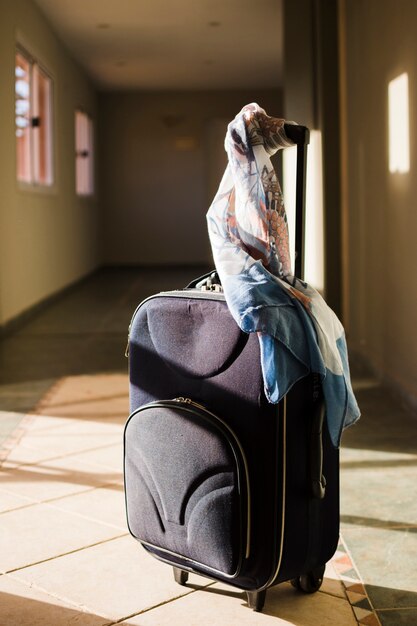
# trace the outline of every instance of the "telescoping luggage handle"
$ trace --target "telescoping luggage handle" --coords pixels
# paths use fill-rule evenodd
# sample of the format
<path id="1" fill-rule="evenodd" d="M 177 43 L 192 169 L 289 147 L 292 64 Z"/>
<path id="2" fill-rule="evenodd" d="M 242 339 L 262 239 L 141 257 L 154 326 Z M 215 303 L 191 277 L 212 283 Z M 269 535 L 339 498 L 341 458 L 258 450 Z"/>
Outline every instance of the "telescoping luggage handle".
<path id="1" fill-rule="evenodd" d="M 307 149 L 310 138 L 310 133 L 307 127 L 291 124 L 284 124 L 286 136 L 297 145 L 296 183 L 295 232 L 295 276 L 304 281 L 305 219 L 306 179 Z M 318 374 L 316 372 L 313 376 L 313 383 L 321 391 L 317 393 L 311 428 L 310 453 L 310 473 L 312 496 L 316 499 L 323 499 L 325 495 L 326 481 L 323 471 L 323 428 L 325 417 L 325 406 Z"/>
<path id="2" fill-rule="evenodd" d="M 284 128 L 286 136 L 297 146 L 296 165 L 295 240 L 295 266 L 294 275 L 304 281 L 305 219 L 306 179 L 307 149 L 310 138 L 310 131 L 306 126 L 285 123 Z M 310 446 L 310 471 L 312 494 L 314 498 L 321 499 L 325 496 L 326 481 L 323 472 L 323 449 L 322 432 L 325 415 L 324 401 L 321 392 L 316 400 L 316 405 L 313 417 Z M 191 282 L 186 288 L 198 288 L 205 291 L 221 291 L 221 283 L 216 271 L 212 271 Z M 313 378 L 314 384 L 320 387 L 319 378 L 316 373 Z"/>

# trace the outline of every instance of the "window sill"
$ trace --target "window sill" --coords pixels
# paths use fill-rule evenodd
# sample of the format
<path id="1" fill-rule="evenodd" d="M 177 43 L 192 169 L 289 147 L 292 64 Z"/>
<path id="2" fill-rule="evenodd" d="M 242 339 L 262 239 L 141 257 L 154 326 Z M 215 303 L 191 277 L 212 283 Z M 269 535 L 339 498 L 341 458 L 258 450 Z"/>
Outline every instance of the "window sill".
<path id="1" fill-rule="evenodd" d="M 30 183 L 26 183 L 21 181 L 17 181 L 17 189 L 19 192 L 28 193 L 50 195 L 57 195 L 58 189 L 55 184 L 49 185 L 36 184 Z"/>

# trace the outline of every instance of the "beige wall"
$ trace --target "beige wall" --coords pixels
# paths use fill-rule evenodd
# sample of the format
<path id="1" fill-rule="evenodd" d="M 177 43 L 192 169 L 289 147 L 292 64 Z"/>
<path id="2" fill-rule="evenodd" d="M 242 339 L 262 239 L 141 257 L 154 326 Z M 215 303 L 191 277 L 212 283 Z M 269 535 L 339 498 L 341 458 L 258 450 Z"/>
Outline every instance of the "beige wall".
<path id="1" fill-rule="evenodd" d="M 318 128 L 316 70 L 317 61 L 315 52 L 314 23 L 314 11 L 312 0 L 284 0 L 283 4 L 284 36 L 283 52 L 284 56 L 284 89 L 283 94 L 285 117 L 313 129 Z"/>
<path id="2" fill-rule="evenodd" d="M 282 115 L 281 98 L 278 92 L 257 90 L 244 92 L 128 93 L 100 94 L 99 115 L 102 208 L 104 217 L 103 239 L 104 243 L 104 261 L 109 264 L 179 264 L 212 263 L 206 226 L 205 215 L 214 190 L 227 161 L 222 146 L 227 122 L 247 103 L 256 101 L 271 114 Z M 189 141 L 188 149 L 182 149 L 177 141 Z M 219 130 L 223 122 L 223 131 Z"/>
<path id="3" fill-rule="evenodd" d="M 417 402 L 417 247 L 416 243 L 417 223 L 417 128 L 416 124 L 417 100 L 417 3 L 413 0 L 350 0 L 341 3 L 341 8 L 345 7 L 345 29 L 347 68 L 346 81 L 347 177 L 345 181 L 347 189 L 347 212 L 349 223 L 349 308 L 351 345 L 361 352 L 378 372 Z M 408 72 L 409 79 L 410 127 L 410 158 L 411 168 L 409 174 L 390 174 L 388 170 L 388 82 L 403 72 Z"/>
<path id="4" fill-rule="evenodd" d="M 0 324 L 6 322 L 26 309 L 78 279 L 95 268 L 98 263 L 98 213 L 95 199 L 76 198 L 74 187 L 74 109 L 80 105 L 95 118 L 96 114 L 96 98 L 92 88 L 33 3 L 25 0 L 0 0 L 0 83 L 1 87 L 0 114 Z M 49 70 L 54 80 L 54 146 L 55 184 L 51 190 L 28 191 L 20 189 L 16 182 L 15 159 L 14 98 L 14 57 L 17 40 Z"/>

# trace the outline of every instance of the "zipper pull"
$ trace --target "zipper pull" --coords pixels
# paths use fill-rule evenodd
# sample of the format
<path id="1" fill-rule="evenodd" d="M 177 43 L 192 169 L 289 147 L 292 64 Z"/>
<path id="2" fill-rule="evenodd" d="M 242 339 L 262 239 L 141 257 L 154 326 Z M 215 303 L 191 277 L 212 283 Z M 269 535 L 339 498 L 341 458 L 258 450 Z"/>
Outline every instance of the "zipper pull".
<path id="1" fill-rule="evenodd" d="M 207 411 L 206 407 L 203 405 L 189 398 L 185 397 L 178 397 L 173 399 L 176 402 L 194 406 L 204 411 Z"/>

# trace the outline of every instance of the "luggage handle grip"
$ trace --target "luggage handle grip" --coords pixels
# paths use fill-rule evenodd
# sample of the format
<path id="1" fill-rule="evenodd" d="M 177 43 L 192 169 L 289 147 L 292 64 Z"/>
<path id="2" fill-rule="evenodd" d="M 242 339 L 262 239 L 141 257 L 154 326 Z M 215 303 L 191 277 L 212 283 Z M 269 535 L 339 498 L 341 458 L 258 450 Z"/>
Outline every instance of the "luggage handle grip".
<path id="1" fill-rule="evenodd" d="M 211 270 L 203 275 L 191 281 L 184 289 L 192 289 L 194 288 L 202 290 L 215 291 L 221 291 L 221 283 L 220 279 L 216 270 Z M 220 288 L 216 290 L 216 286 Z"/>
<path id="2" fill-rule="evenodd" d="M 295 223 L 295 254 L 294 275 L 304 281 L 304 256 L 305 206 L 306 184 L 305 186 L 307 159 L 307 146 L 310 140 L 310 132 L 307 127 L 294 124 L 285 123 L 284 128 L 286 135 L 297 147 L 296 184 Z"/>

